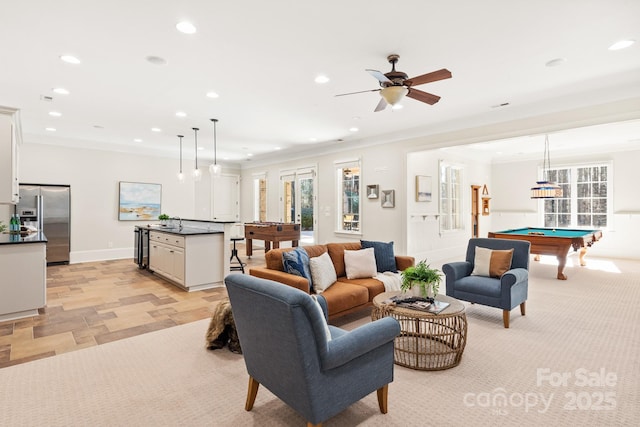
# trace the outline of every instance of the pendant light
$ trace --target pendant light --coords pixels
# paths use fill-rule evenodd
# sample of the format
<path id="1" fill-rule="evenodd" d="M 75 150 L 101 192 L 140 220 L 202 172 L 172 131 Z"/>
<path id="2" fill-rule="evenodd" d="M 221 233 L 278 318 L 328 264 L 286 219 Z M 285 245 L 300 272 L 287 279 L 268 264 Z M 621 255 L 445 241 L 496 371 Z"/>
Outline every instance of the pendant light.
<path id="1" fill-rule="evenodd" d="M 198 156 L 197 151 L 198 153 L 197 133 L 199 129 L 200 128 L 195 128 L 191 128 L 194 130 L 195 138 L 195 168 L 193 172 L 193 176 L 195 181 L 200 181 L 202 174 L 198 167 Z"/>
<path id="2" fill-rule="evenodd" d="M 182 138 L 185 136 L 181 135 L 177 135 L 178 139 L 179 137 L 180 149 L 180 165 L 179 172 L 177 175 L 177 177 L 180 182 L 184 182 L 185 178 L 182 168 Z"/>
<path id="3" fill-rule="evenodd" d="M 531 199 L 542 199 L 559 198 L 563 196 L 563 192 L 561 187 L 557 183 L 550 181 L 549 175 L 550 171 L 549 142 L 548 135 L 545 135 L 545 144 L 543 164 L 543 180 L 535 182 L 537 185 L 531 188 Z"/>
<path id="4" fill-rule="evenodd" d="M 213 123 L 214 125 L 214 162 L 210 167 L 210 173 L 214 176 L 220 176 L 222 171 L 222 170 L 221 166 L 217 164 L 217 138 L 216 125 L 218 121 L 218 119 L 212 119 L 214 118 L 210 119 Z"/>

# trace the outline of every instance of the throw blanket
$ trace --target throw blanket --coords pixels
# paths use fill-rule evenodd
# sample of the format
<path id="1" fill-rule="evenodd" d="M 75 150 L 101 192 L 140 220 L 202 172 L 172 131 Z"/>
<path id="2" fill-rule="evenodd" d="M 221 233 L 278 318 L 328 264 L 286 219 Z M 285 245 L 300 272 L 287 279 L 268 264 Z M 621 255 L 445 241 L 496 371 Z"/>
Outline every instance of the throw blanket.
<path id="1" fill-rule="evenodd" d="M 392 272 L 386 271 L 388 272 L 378 273 L 375 278 L 383 283 L 386 291 L 397 291 L 401 290 L 401 273 L 397 272 Z"/>

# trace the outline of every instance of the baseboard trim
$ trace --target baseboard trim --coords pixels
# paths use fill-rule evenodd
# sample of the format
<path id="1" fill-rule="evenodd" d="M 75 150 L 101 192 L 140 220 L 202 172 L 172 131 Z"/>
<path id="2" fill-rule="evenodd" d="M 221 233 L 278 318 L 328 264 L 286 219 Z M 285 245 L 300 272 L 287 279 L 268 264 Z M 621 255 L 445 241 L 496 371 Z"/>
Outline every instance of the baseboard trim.
<path id="1" fill-rule="evenodd" d="M 70 264 L 111 260 L 131 258 L 133 263 L 133 254 L 134 250 L 132 246 L 131 248 L 124 248 L 106 249 L 86 251 L 72 251 L 70 254 Z"/>

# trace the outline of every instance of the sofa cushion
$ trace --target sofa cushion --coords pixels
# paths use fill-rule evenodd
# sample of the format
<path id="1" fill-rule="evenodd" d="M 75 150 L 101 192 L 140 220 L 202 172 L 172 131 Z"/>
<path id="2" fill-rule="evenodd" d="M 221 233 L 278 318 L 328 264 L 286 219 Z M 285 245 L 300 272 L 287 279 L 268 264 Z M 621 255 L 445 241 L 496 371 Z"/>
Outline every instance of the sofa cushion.
<path id="1" fill-rule="evenodd" d="M 285 251 L 282 253 L 283 259 L 282 258 L 284 271 L 291 274 L 303 277 L 309 280 L 310 288 L 313 286 L 311 273 L 309 265 L 310 259 L 307 253 L 303 248 L 298 247 L 291 251 Z"/>
<path id="2" fill-rule="evenodd" d="M 377 274 L 375 254 L 374 253 L 374 248 L 366 248 L 368 249 L 354 250 L 344 250 L 344 259 L 346 276 L 348 279 L 371 278 Z"/>
<path id="3" fill-rule="evenodd" d="M 332 260 L 336 273 L 337 277 L 345 277 L 346 273 L 344 261 L 344 250 L 358 250 L 362 248 L 360 242 L 347 242 L 345 243 L 329 243 L 326 245 L 328 253 Z"/>
<path id="4" fill-rule="evenodd" d="M 506 271 L 510 270 L 514 249 L 504 250 L 493 250 L 479 246 L 475 248 L 474 268 L 471 275 L 491 277 L 501 277 Z"/>
<path id="5" fill-rule="evenodd" d="M 340 278 L 340 283 L 346 283 L 363 287 L 367 289 L 369 294 L 368 298 L 371 303 L 374 297 L 381 293 L 385 292 L 385 288 L 384 283 L 374 278 L 362 279 L 354 279 Z"/>
<path id="6" fill-rule="evenodd" d="M 312 278 L 313 286 L 316 293 L 323 293 L 336 282 L 337 278 L 335 269 L 330 257 L 327 253 L 324 253 L 317 257 L 310 258 L 310 267 Z"/>
<path id="7" fill-rule="evenodd" d="M 384 272 L 388 271 L 395 272 L 397 271 L 396 263 L 393 245 L 393 241 L 388 243 L 376 241 L 361 240 L 361 246 L 363 249 L 368 248 L 373 248 L 375 253 L 376 267 L 378 272 Z"/>
<path id="8" fill-rule="evenodd" d="M 273 270 L 284 271 L 283 264 L 283 253 L 291 251 L 297 249 L 294 247 L 289 248 L 275 248 L 270 250 L 265 253 L 265 260 L 267 268 Z M 326 245 L 312 245 L 310 246 L 305 246 L 302 248 L 306 251 L 310 258 L 317 256 L 326 251 Z"/>
<path id="9" fill-rule="evenodd" d="M 329 317 L 342 312 L 353 309 L 355 307 L 367 305 L 369 303 L 368 292 L 365 287 L 343 282 L 337 282 L 321 294 L 325 299 L 327 303 Z"/>

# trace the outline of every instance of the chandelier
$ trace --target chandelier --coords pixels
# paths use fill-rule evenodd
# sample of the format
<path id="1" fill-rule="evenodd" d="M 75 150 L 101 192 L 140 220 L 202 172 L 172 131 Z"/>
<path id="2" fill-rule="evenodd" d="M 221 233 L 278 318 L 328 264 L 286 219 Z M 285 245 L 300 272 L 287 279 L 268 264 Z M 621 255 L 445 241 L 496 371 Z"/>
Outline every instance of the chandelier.
<path id="1" fill-rule="evenodd" d="M 561 187 L 557 183 L 550 181 L 549 177 L 551 165 L 550 167 L 549 142 L 548 135 L 545 135 L 545 143 L 543 163 L 543 180 L 537 181 L 535 186 L 531 188 L 531 199 L 540 199 L 559 198 L 563 196 L 563 192 Z"/>

